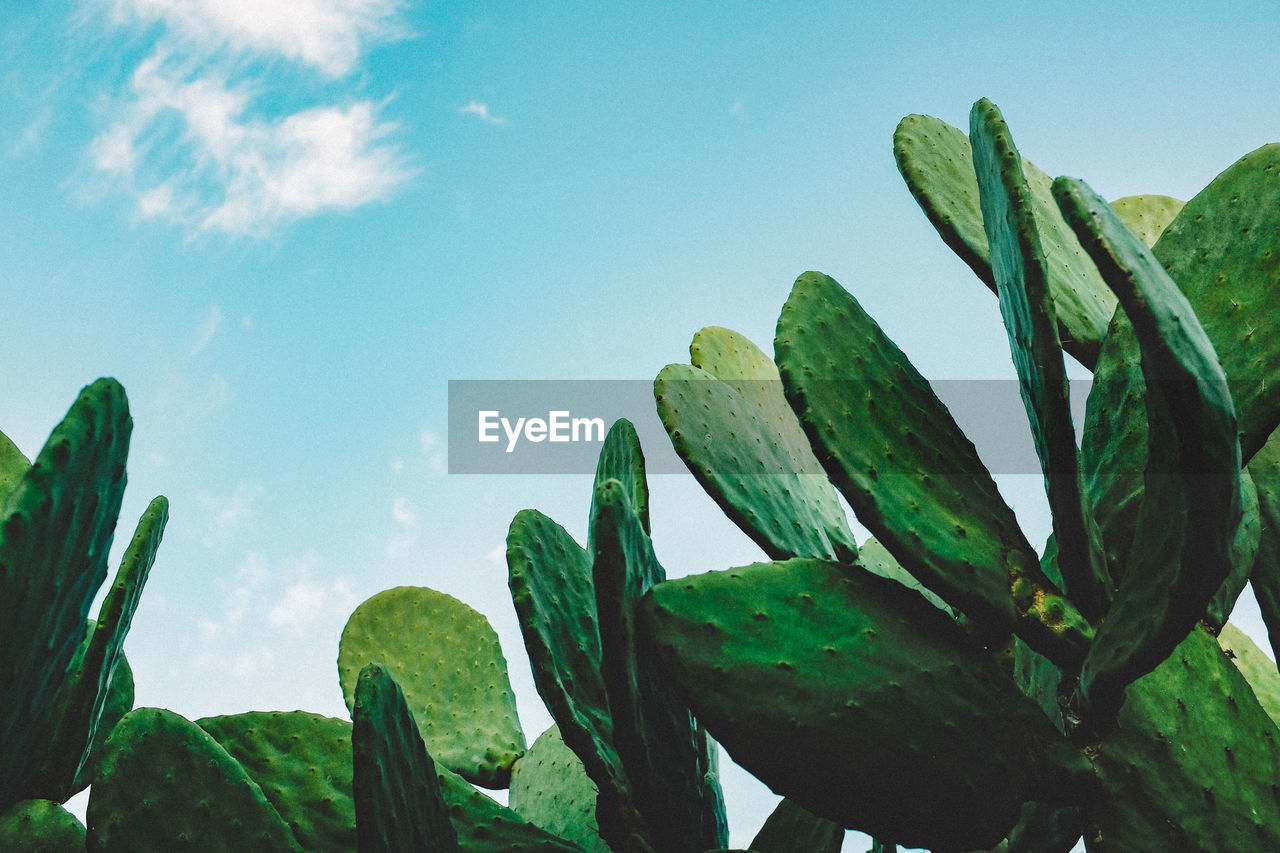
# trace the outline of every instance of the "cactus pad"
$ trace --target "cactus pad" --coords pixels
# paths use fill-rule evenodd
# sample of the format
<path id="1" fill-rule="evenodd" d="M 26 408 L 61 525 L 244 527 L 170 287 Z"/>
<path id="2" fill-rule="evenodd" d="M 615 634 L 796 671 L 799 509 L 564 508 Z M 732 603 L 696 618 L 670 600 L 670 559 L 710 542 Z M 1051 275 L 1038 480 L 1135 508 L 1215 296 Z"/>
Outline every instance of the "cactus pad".
<path id="1" fill-rule="evenodd" d="M 356 848 L 355 811 L 352 788 L 352 723 L 296 710 L 292 712 L 253 712 L 200 719 L 195 723 L 209 733 L 248 773 L 289 826 L 303 848 L 311 853 L 342 853 Z"/>
<path id="2" fill-rule="evenodd" d="M 287 825 L 242 766 L 200 727 L 170 711 L 143 707 L 126 714 L 108 739 L 100 768 L 92 786 L 87 812 L 88 849 L 97 853 L 130 853 L 145 850 L 191 850 L 203 853 L 243 853 L 247 851 L 302 853 Z"/>
<path id="3" fill-rule="evenodd" d="M 805 273 L 797 281 L 779 319 L 775 348 L 786 393 L 823 465 L 860 520 L 906 570 L 945 601 L 975 619 L 1018 632 L 1035 647 L 1061 662 L 1081 659 L 1090 631 L 1088 623 L 1040 572 L 1038 559 L 976 452 L 924 378 L 847 292 L 825 274 Z"/>
<path id="4" fill-rule="evenodd" d="M 355 804 L 357 844 L 361 853 L 458 853 L 457 836 L 442 796 L 434 762 L 426 751 L 416 723 L 399 686 L 385 668 L 373 662 L 360 671 L 355 692 L 352 735 L 353 765 L 353 792 Z"/>
<path id="5" fill-rule="evenodd" d="M 1165 195 L 1148 194 L 1123 197 L 1112 201 L 1111 205 L 1123 223 L 1141 239 L 1147 246 L 1154 246 L 1167 227 L 1186 204 L 1185 202 Z"/>
<path id="6" fill-rule="evenodd" d="M 660 657 L 700 718 L 737 763 L 815 815 L 912 846 L 964 849 L 994 845 L 1014 826 L 1022 801 L 1039 796 L 1070 798 L 1083 769 L 1078 754 L 1004 674 L 990 656 L 944 614 L 895 582 L 817 560 L 791 560 L 687 577 L 655 586 L 646 600 L 647 627 Z"/>
<path id="7" fill-rule="evenodd" d="M 1130 686 L 1116 729 L 1101 743 L 1089 749 L 1102 790 L 1086 810 L 1088 849 L 1109 853 L 1142 850 L 1280 850 L 1280 808 L 1275 785 L 1280 775 L 1280 732 L 1256 700 L 1244 678 L 1228 660 L 1213 637 L 1197 627 L 1162 665 Z"/>
<path id="8" fill-rule="evenodd" d="M 1088 510 L 1079 467 L 1066 370 L 1058 335 L 1054 301 L 1049 290 L 1049 263 L 1041 242 L 1042 227 L 1020 156 L 997 106 L 983 99 L 972 107 L 970 137 L 999 303 L 1044 479 L 1058 548 L 1058 567 L 1065 591 L 1091 620 L 1105 612 L 1111 590 L 1099 531 Z"/>
<path id="9" fill-rule="evenodd" d="M 902 120 L 894 134 L 894 150 L 900 172 L 917 201 L 944 240 L 993 291 L 997 291 L 982 214 L 971 146 L 963 132 L 936 118 L 914 114 Z M 1023 160 L 1031 201 L 1042 229 L 1041 234 L 1049 271 L 1049 291 L 1056 304 L 1062 347 L 1087 367 L 1092 368 L 1116 303 L 1062 218 L 1050 192 L 1051 178 L 1028 161 Z"/>
<path id="10" fill-rule="evenodd" d="M 522 817 L 553 834 L 579 845 L 588 853 L 612 853 L 600 836 L 595 816 L 597 788 L 587 775 L 581 761 L 564 743 L 556 727 L 552 726 L 535 740 L 524 757 L 514 766 L 509 795 L 509 807 Z"/>
<path id="11" fill-rule="evenodd" d="M 14 853 L 84 853 L 86 846 L 86 830 L 77 818 L 56 802 L 42 799 L 30 799 L 20 801 L 9 808 L 7 812 L 0 814 L 0 849 Z"/>
<path id="12" fill-rule="evenodd" d="M 1099 630 L 1081 673 L 1080 688 L 1088 703 L 1105 714 L 1119 707 L 1125 685 L 1162 662 L 1200 619 L 1231 568 L 1231 549 L 1241 518 L 1240 456 L 1233 403 L 1216 353 L 1187 300 L 1152 255 L 1151 250 L 1120 222 L 1112 208 L 1080 181 L 1060 177 L 1053 187 L 1064 213 L 1107 282 L 1114 289 L 1138 339 L 1146 391 L 1150 449 L 1144 500 L 1140 513 L 1131 560 L 1106 621 Z"/>
<path id="13" fill-rule="evenodd" d="M 504 658 L 495 632 L 483 616 L 452 596 L 423 587 L 399 587 L 376 594 L 355 609 L 342 632 L 338 658 L 339 673 L 348 707 L 353 709 L 356 682 L 361 669 L 374 662 L 384 665 L 403 691 L 428 749 L 437 762 L 486 787 L 506 787 L 512 763 L 523 753 L 525 745 Z"/>
<path id="14" fill-rule="evenodd" d="M 783 798 L 774 810 L 751 842 L 750 849 L 756 853 L 840 853 L 845 836 L 844 828 L 830 821 L 817 817 L 787 798 Z"/>
<path id="15" fill-rule="evenodd" d="M 123 388 L 112 379 L 101 379 L 82 390 L 75 403 L 0 507 L 0 623 L 4 632 L 0 648 L 0 693 L 11 698 L 0 704 L 0 741 L 6 745 L 0 756 L 0 811 L 22 797 L 21 788 L 30 777 L 49 734 L 66 671 L 83 637 L 89 608 L 107 573 L 106 563 L 125 485 L 125 463 L 132 424 Z"/>

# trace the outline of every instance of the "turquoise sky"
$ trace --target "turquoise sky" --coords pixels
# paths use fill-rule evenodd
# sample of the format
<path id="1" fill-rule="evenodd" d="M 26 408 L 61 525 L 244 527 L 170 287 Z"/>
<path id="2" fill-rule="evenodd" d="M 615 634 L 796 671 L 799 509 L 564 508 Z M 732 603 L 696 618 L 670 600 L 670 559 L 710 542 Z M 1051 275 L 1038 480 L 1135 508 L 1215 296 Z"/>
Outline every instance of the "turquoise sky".
<path id="1" fill-rule="evenodd" d="M 1188 198 L 1239 156 L 1278 135 L 1276 10 L 1268 3 L 1205 4 L 1012 2 L 428 3 L 391 0 L 80 0 L 10 4 L 0 39 L 8 70 L 0 79 L 0 267 L 0 427 L 32 456 L 82 386 L 104 374 L 124 382 L 136 422 L 122 530 L 161 492 L 172 500 L 172 521 L 127 646 L 142 704 L 168 706 L 190 717 L 276 707 L 345 715 L 333 660 L 346 613 L 375 591 L 398 584 L 433 585 L 484 611 L 502 635 L 530 740 L 550 722 L 533 691 L 508 598 L 502 548 L 511 516 L 538 506 L 584 541 L 590 480 L 583 476 L 466 477 L 446 474 L 446 392 L 449 379 L 649 379 L 667 362 L 685 360 L 692 333 L 712 323 L 738 329 L 769 350 L 777 314 L 797 274 L 816 268 L 842 281 L 930 378 L 987 379 L 1013 376 L 994 298 L 939 241 L 896 174 L 891 136 L 900 117 L 922 111 L 966 128 L 970 103 L 985 95 L 1000 104 L 1022 151 L 1049 173 L 1082 176 L 1108 198 L 1153 191 Z M 739 565 L 762 556 L 683 475 L 654 481 L 654 545 L 672 575 Z M 1035 542 L 1047 533 L 1038 475 L 1001 479 Z M 730 804 L 735 844 L 745 846 L 762 818 L 761 793 L 735 777 Z"/>

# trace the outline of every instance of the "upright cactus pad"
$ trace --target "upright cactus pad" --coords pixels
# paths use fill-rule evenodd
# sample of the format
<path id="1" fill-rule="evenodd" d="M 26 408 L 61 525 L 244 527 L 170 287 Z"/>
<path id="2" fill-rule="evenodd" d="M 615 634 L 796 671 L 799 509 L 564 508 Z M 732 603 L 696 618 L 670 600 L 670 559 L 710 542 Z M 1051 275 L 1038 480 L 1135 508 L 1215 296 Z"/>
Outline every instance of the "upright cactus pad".
<path id="1" fill-rule="evenodd" d="M 970 144 L 963 132 L 933 117 L 914 115 L 903 119 L 894 134 L 894 150 L 900 171 L 912 193 L 946 244 L 952 248 L 993 291 L 997 290 Z M 1048 266 L 1050 294 L 1056 305 L 1062 346 L 1088 368 L 1093 366 L 1116 304 L 1115 300 L 1083 253 L 1057 209 L 1050 192 L 1051 178 L 1028 161 L 1022 160 L 1030 195 L 1029 199 L 1042 225 L 1042 240 Z"/>
<path id="2" fill-rule="evenodd" d="M 378 664 L 368 664 L 358 675 L 353 713 L 353 780 L 358 848 L 362 853 L 458 853 L 457 837 L 440 790 L 435 765 L 427 751 L 402 691 L 386 669 Z"/>
<path id="3" fill-rule="evenodd" d="M 400 587 L 380 592 L 355 609 L 342 633 L 337 664 L 348 707 L 353 709 L 359 672 L 370 663 L 382 663 L 404 692 L 429 752 L 437 761 L 474 782 L 490 787 L 506 787 L 513 762 L 524 752 L 525 745 L 504 658 L 496 634 L 481 614 L 449 595 L 421 587 Z"/>
<path id="4" fill-rule="evenodd" d="M 775 347 L 786 393 L 825 469 L 861 521 L 905 569 L 947 602 L 976 619 L 1017 632 L 1033 645 L 1059 661 L 1082 659 L 1091 629 L 1088 623 L 1040 572 L 1038 559 L 975 450 L 926 381 L 848 293 L 825 274 L 807 273 L 798 279 L 779 319 Z"/>
<path id="5" fill-rule="evenodd" d="M 86 846 L 86 830 L 78 819 L 57 802 L 40 799 L 30 799 L 17 802 L 0 816 L 0 849 L 17 853 L 84 853 Z"/>
<path id="6" fill-rule="evenodd" d="M 509 808 L 534 824 L 583 848 L 588 853 L 611 853 L 610 849 L 600 836 L 596 816 L 597 787 L 588 777 L 581 761 L 565 744 L 556 727 L 552 726 L 536 739 L 525 756 L 517 763 L 513 772 L 509 796 Z"/>
<path id="7" fill-rule="evenodd" d="M 1165 195 L 1149 194 L 1123 197 L 1112 201 L 1111 205 L 1123 223 L 1141 239 L 1147 246 L 1154 246 L 1164 231 L 1185 205 L 1185 202 Z"/>
<path id="8" fill-rule="evenodd" d="M 0 507 L 0 653 L 0 692 L 10 699 L 0 704 L 0 740 L 6 747 L 0 754 L 0 811 L 22 797 L 22 788 L 36 768 L 41 746 L 47 742 L 67 667 L 84 635 L 89 606 L 106 576 L 106 562 L 125 486 L 125 462 L 132 425 L 123 388 L 114 380 L 102 379 L 83 389 L 68 413 Z"/>

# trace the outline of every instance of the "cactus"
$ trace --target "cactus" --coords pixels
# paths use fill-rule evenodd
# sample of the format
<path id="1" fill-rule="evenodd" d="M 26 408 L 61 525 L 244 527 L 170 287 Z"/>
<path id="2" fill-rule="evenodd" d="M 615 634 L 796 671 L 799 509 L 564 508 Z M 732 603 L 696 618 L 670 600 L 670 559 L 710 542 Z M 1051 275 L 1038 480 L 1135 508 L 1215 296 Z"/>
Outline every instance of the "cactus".
<path id="1" fill-rule="evenodd" d="M 1024 535 L 975 449 L 927 382 L 845 288 L 821 272 L 799 276 L 779 318 L 773 358 L 731 330 L 708 326 L 693 337 L 689 364 L 667 365 L 653 383 L 658 412 L 677 453 L 716 502 L 770 560 L 669 581 L 657 556 L 643 450 L 629 421 L 618 421 L 605 439 L 592 488 L 585 547 L 536 509 L 517 513 L 507 534 L 508 583 L 538 691 L 556 723 L 527 750 L 497 636 L 483 616 L 443 592 L 404 586 L 375 595 L 352 613 L 337 654 L 351 722 L 300 712 L 253 712 L 189 721 L 165 709 L 132 709 L 132 679 L 121 648 L 169 515 L 163 497 L 146 510 L 96 621 L 88 620 L 120 504 L 130 421 L 122 389 L 109 379 L 88 386 L 32 463 L 0 433 L 0 685 L 10 697 L 0 714 L 0 846 L 55 850 L 389 850 L 710 853 L 729 844 L 713 739 L 784 798 L 751 845 L 755 853 L 837 852 L 845 826 L 874 834 L 873 851 L 921 844 L 941 853 L 1067 853 L 1081 838 L 1089 852 L 1280 850 L 1280 670 L 1226 619 L 1245 585 L 1252 584 L 1276 649 L 1280 638 L 1280 338 L 1261 327 L 1280 313 L 1280 145 L 1246 155 L 1188 203 L 1152 194 L 1106 202 L 1079 179 L 1051 179 L 1022 157 L 997 106 L 975 103 L 968 135 L 928 116 L 908 116 L 893 138 L 899 169 L 928 219 L 997 297 L 1053 517 L 1053 534 L 1039 552 Z M 1095 372 L 1079 445 L 1068 404 L 1065 352 Z M 86 826 L 58 804 L 92 780 Z M 855 541 L 840 495 L 873 537 Z M 505 807 L 475 787 L 512 787 Z"/>

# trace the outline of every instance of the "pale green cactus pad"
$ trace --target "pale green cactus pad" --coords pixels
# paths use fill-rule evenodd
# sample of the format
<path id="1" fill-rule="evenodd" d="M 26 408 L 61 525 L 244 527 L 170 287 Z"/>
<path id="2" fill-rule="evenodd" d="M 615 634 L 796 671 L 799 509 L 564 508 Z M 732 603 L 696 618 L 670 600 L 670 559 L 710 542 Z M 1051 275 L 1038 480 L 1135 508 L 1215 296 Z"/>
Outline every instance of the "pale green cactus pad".
<path id="1" fill-rule="evenodd" d="M 658 412 L 676 450 L 689 469 L 730 518 L 773 559 L 807 556 L 829 559 L 850 558 L 856 547 L 835 491 L 813 453 L 799 423 L 784 396 L 776 365 L 748 339 L 727 329 L 708 327 L 697 333 L 690 347 L 692 365 L 668 365 L 655 379 L 654 390 Z"/>
<path id="2" fill-rule="evenodd" d="M 526 748 L 505 661 L 497 636 L 484 616 L 452 596 L 424 587 L 397 587 L 372 596 L 353 611 L 341 635 L 338 658 L 339 675 L 348 707 L 353 708 L 359 672 L 370 663 L 382 663 L 403 691 L 430 754 L 442 765 L 485 787 L 506 787 L 512 765 Z"/>
<path id="3" fill-rule="evenodd" d="M 511 781 L 508 804 L 511 809 L 535 825 L 576 844 L 589 853 L 612 853 L 600 835 L 595 814 L 598 787 L 588 777 L 581 761 L 564 743 L 557 727 L 552 726 L 535 740 L 524 757 L 516 764 Z"/>
<path id="4" fill-rule="evenodd" d="M 1164 231 L 1185 205 L 1185 202 L 1165 195 L 1148 194 L 1122 197 L 1110 203 L 1123 223 L 1149 246 L 1154 246 Z"/>

